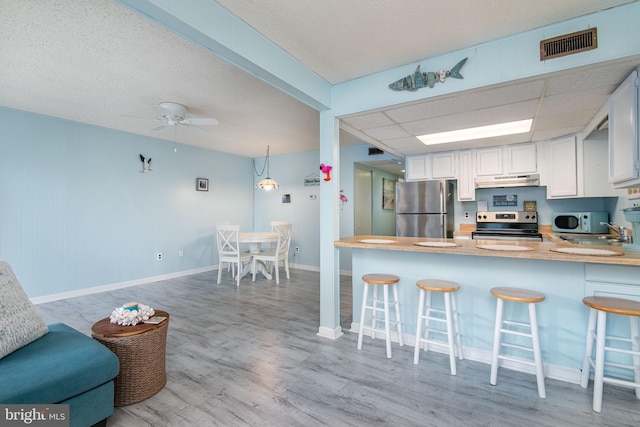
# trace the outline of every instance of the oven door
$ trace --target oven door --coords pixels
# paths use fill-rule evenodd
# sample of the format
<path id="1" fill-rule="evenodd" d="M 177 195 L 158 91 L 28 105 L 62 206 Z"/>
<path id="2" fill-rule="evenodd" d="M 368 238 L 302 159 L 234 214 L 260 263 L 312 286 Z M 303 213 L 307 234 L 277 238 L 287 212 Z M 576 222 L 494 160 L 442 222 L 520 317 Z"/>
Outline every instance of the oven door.
<path id="1" fill-rule="evenodd" d="M 518 241 L 532 241 L 539 242 L 543 241 L 542 236 L 539 234 L 510 233 L 490 232 L 479 232 L 475 231 L 477 232 L 472 232 L 472 240 L 495 240 Z"/>

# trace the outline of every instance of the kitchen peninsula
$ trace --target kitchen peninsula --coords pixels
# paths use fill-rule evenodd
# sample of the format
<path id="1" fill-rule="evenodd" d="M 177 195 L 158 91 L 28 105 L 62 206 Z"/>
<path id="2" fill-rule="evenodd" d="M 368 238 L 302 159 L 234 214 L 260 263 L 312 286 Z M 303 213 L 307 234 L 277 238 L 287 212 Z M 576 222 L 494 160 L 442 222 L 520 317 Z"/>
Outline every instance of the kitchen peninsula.
<path id="1" fill-rule="evenodd" d="M 528 288 L 545 294 L 546 300 L 537 306 L 545 373 L 547 377 L 578 384 L 580 376 L 588 315 L 588 309 L 581 303 L 585 295 L 612 295 L 631 298 L 640 297 L 640 252 L 626 252 L 620 247 L 591 247 L 587 252 L 599 255 L 580 255 L 559 252 L 586 249 L 563 242 L 513 242 L 458 239 L 435 239 L 404 237 L 354 236 L 337 240 L 334 245 L 339 248 L 350 248 L 352 252 L 353 290 L 353 321 L 351 331 L 357 331 L 362 297 L 361 276 L 368 273 L 389 273 L 401 277 L 398 287 L 405 343 L 412 345 L 415 339 L 418 293 L 417 280 L 431 278 L 455 281 L 461 286 L 458 296 L 459 317 L 465 358 L 490 364 L 496 303 L 489 291 L 492 287 L 509 286 Z M 613 318 L 608 324 L 623 334 L 628 334 L 628 320 Z M 527 316 L 521 307 L 506 307 L 517 315 Z M 503 244 L 514 250 L 491 250 Z M 419 246 L 425 242 L 430 242 L 436 246 Z M 504 363 L 506 367 L 522 368 Z"/>

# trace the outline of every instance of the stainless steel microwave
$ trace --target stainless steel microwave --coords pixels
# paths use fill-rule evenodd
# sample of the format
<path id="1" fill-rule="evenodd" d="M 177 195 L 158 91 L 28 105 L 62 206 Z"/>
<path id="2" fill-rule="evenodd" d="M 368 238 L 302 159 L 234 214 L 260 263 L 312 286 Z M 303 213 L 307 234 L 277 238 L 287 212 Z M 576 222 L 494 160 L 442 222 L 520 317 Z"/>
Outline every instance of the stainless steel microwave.
<path id="1" fill-rule="evenodd" d="M 608 212 L 569 212 L 567 213 L 552 213 L 552 230 L 555 232 L 582 233 L 593 234 L 601 234 L 608 233 L 608 228 L 600 222 L 608 222 Z"/>

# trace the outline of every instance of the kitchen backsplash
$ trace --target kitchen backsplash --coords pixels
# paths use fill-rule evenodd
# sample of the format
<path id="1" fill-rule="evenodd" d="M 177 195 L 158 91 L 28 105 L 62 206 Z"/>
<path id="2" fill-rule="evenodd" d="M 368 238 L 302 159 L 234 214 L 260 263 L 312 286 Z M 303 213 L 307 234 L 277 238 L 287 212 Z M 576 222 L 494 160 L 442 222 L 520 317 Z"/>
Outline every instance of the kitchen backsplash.
<path id="1" fill-rule="evenodd" d="M 489 211 L 522 211 L 524 201 L 536 201 L 539 224 L 551 224 L 551 213 L 558 212 L 585 211 L 604 211 L 609 212 L 610 220 L 618 224 L 625 222 L 621 210 L 634 204 L 625 197 L 558 199 L 546 200 L 546 186 L 534 187 L 476 189 L 476 202 L 458 202 L 455 207 L 456 224 L 475 223 L 475 214 L 478 201 L 485 201 Z M 494 206 L 494 196 L 500 196 L 495 198 L 498 206 Z M 464 214 L 468 212 L 468 217 Z"/>

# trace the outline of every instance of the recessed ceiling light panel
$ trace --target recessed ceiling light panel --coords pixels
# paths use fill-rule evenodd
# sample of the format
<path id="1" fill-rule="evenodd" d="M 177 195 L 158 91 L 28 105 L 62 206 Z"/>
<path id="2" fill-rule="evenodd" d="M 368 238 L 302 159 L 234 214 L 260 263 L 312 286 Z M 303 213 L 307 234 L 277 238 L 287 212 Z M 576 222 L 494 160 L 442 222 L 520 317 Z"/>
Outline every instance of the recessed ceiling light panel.
<path id="1" fill-rule="evenodd" d="M 526 133 L 531 131 L 532 119 L 504 123 L 457 130 L 419 136 L 417 138 L 426 145 L 431 145 L 470 140 L 481 139 L 500 136 Z"/>

